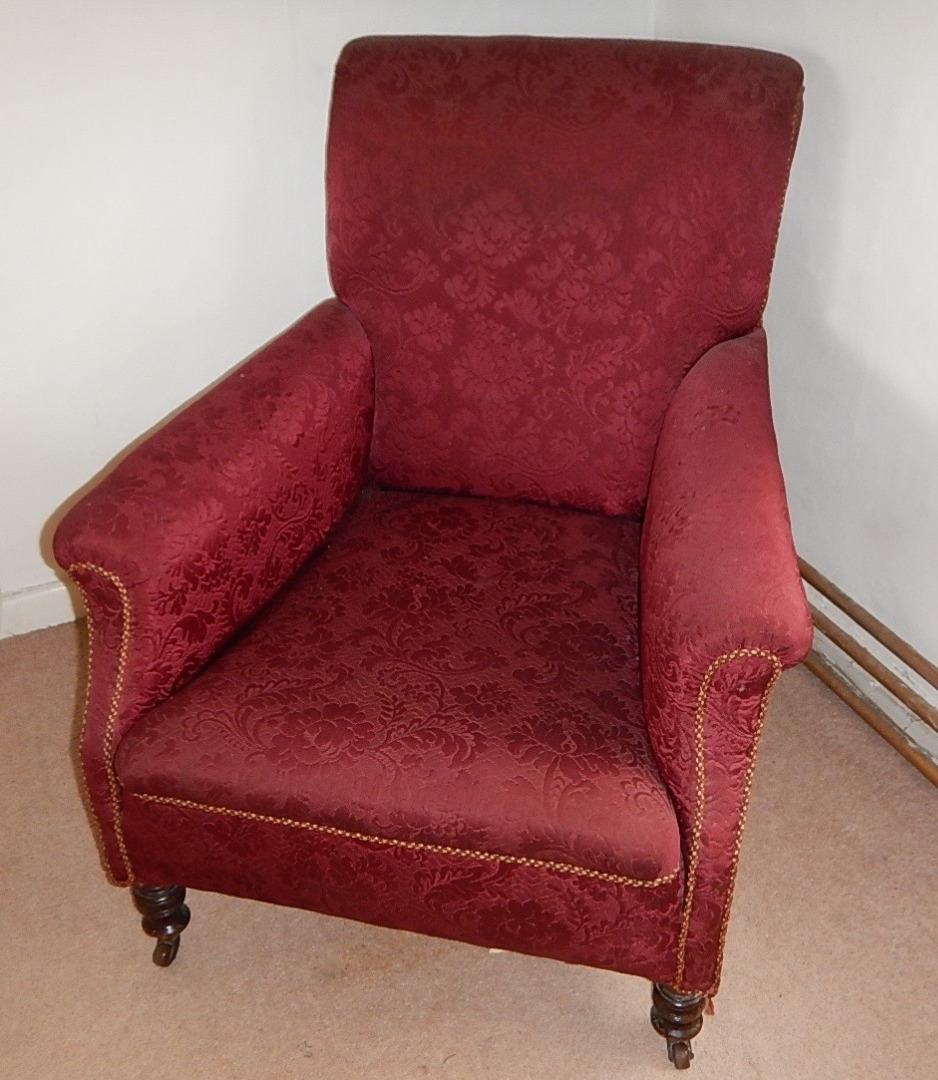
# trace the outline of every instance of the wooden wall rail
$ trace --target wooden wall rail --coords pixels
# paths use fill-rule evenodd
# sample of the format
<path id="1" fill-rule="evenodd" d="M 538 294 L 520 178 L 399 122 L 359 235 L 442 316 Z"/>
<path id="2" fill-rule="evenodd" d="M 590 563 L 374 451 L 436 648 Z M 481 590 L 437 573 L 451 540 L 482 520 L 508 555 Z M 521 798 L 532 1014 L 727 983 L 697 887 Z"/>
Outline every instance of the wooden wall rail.
<path id="1" fill-rule="evenodd" d="M 799 566 L 803 579 L 835 605 L 887 649 L 938 691 L 938 667 L 926 658 L 838 588 L 803 559 L 799 559 Z"/>
<path id="2" fill-rule="evenodd" d="M 882 711 L 855 691 L 847 682 L 816 653 L 812 652 L 805 661 L 805 666 L 837 695 L 895 749 L 933 784 L 938 787 L 938 764 L 911 743 Z"/>
<path id="3" fill-rule="evenodd" d="M 911 742 L 880 708 L 856 690 L 837 670 L 814 650 L 806 661 L 806 666 L 934 784 L 938 787 L 938 764 Z M 938 689 L 938 668 L 803 560 L 798 559 L 803 579 L 930 685 Z M 938 732 L 938 710 L 861 645 L 846 631 L 812 605 L 811 612 L 816 628 L 915 715 Z"/>

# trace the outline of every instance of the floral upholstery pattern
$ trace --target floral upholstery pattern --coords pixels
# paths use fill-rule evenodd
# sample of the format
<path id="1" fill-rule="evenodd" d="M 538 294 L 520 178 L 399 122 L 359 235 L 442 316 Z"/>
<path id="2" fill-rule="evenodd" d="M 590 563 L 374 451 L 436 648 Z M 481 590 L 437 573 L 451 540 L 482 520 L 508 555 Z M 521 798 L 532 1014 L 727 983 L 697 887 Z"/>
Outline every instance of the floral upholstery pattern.
<path id="1" fill-rule="evenodd" d="M 328 173 L 330 263 L 336 292 L 362 320 L 376 356 L 376 412 L 372 462 L 376 477 L 390 486 L 516 497 L 634 516 L 642 513 L 657 436 L 668 401 L 685 373 L 709 346 L 752 330 L 761 318 L 800 109 L 801 69 L 788 58 L 750 50 L 650 42 L 442 38 L 379 39 L 353 41 L 339 60 L 333 100 Z"/>
<path id="2" fill-rule="evenodd" d="M 441 911 L 459 910 L 459 935 L 482 943 L 506 943 L 501 935 L 507 921 L 516 946 L 548 934 L 552 954 L 626 968 L 637 942 L 652 934 L 645 965 L 661 971 L 661 910 L 677 914 L 681 845 L 673 805 L 660 778 L 642 715 L 637 636 L 639 527 L 634 522 L 485 499 L 368 490 L 333 534 L 326 549 L 199 677 L 145 715 L 122 740 L 116 762 L 125 808 L 125 830 L 139 880 L 161 881 L 171 851 L 173 874 L 184 857 L 185 880 L 195 885 L 223 843 L 228 887 L 233 853 L 241 875 L 239 891 L 376 922 L 378 912 L 392 910 L 399 926 L 441 932 Z M 358 869 L 351 889 L 321 847 L 336 847 Z M 568 908 L 570 891 L 584 898 L 603 930 L 583 919 L 583 908 Z M 280 851 L 286 875 L 270 873 L 270 851 Z M 578 909 L 579 929 L 568 944 L 556 923 L 569 928 Z M 405 892 L 388 904 L 390 878 Z M 641 927 L 617 943 L 614 928 Z"/>
<path id="3" fill-rule="evenodd" d="M 640 573 L 642 682 L 645 719 L 656 755 L 681 819 L 687 859 L 693 866 L 693 894 L 687 897 L 685 936 L 675 984 L 716 989 L 753 764 L 768 694 L 781 670 L 800 662 L 811 648 L 812 628 L 793 547 L 770 407 L 765 333 L 762 329 L 712 348 L 687 376 L 671 402 L 659 440 L 643 530 Z"/>
<path id="4" fill-rule="evenodd" d="M 111 878 L 122 883 L 131 876 L 115 813 L 118 792 L 111 759 L 124 733 L 141 714 L 188 681 L 291 576 L 325 538 L 359 492 L 365 473 L 373 410 L 373 379 L 369 346 L 355 318 L 334 299 L 317 308 L 136 448 L 67 514 L 55 533 L 54 554 L 81 588 L 89 617 L 91 668 L 81 750 L 84 775 Z"/>
<path id="5" fill-rule="evenodd" d="M 648 889 L 584 874 L 564 873 L 548 866 L 456 855 L 431 848 L 376 845 L 337 831 L 311 833 L 291 822 L 214 811 L 202 804 L 173 803 L 129 797 L 123 815 L 129 843 L 138 845 L 135 857 L 142 882 L 185 880 L 190 887 L 307 909 L 377 925 L 615 970 L 665 982 L 674 976 L 674 946 L 680 921 L 682 884 L 680 876 Z"/>
<path id="6" fill-rule="evenodd" d="M 390 38 L 352 42 L 338 62 L 329 141 L 329 260 L 338 298 L 328 300 L 142 442 L 68 512 L 56 531 L 55 555 L 85 594 L 91 658 L 81 746 L 82 773 L 107 872 L 116 884 L 193 886 L 646 976 L 687 992 L 716 993 L 760 730 L 772 685 L 810 647 L 811 627 L 794 553 L 771 418 L 765 338 L 760 322 L 801 105 L 801 72 L 794 60 L 754 50 L 668 43 L 520 39 Z"/>
<path id="7" fill-rule="evenodd" d="M 642 713 L 637 634 L 639 526 L 616 519 L 484 499 L 369 491 L 335 531 L 327 548 L 202 675 L 141 718 L 118 748 L 117 769 L 124 790 L 194 800 L 386 837 L 546 860 L 646 881 L 676 873 L 680 863 L 680 841 L 674 811 L 655 763 Z M 198 745 L 199 756 L 179 754 L 180 745 Z"/>

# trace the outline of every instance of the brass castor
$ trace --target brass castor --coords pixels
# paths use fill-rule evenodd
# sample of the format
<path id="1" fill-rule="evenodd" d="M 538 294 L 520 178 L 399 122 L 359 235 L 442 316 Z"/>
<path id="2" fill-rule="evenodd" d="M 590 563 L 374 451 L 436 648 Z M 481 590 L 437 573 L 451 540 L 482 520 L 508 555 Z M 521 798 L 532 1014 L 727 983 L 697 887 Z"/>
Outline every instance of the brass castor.
<path id="1" fill-rule="evenodd" d="M 179 937 L 172 940 L 158 940 L 155 946 L 152 957 L 154 963 L 158 966 L 165 967 L 170 965 L 176 957 L 179 947 Z"/>
<path id="2" fill-rule="evenodd" d="M 669 1059 L 674 1065 L 676 1069 L 688 1069 L 694 1056 L 690 1041 L 682 1041 L 668 1042 L 668 1049 Z"/>
<path id="3" fill-rule="evenodd" d="M 654 983 L 652 990 L 651 1021 L 656 1031 L 667 1040 L 668 1059 L 679 1069 L 688 1069 L 694 1056 L 691 1041 L 701 1030 L 706 997 L 700 994 L 684 994 L 660 983 Z"/>
<path id="4" fill-rule="evenodd" d="M 156 940 L 152 959 L 157 966 L 166 967 L 172 963 L 178 953 L 180 936 L 190 921 L 190 911 L 184 902 L 186 891 L 182 886 L 154 887 L 135 885 L 131 889 L 134 905 L 143 917 L 141 921 L 144 931 Z"/>

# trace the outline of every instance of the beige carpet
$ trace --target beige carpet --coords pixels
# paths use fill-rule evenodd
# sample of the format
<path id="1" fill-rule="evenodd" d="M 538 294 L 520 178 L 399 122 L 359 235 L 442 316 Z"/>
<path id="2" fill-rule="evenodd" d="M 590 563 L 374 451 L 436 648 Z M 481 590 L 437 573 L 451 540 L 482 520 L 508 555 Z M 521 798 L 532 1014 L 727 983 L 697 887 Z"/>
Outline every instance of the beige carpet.
<path id="1" fill-rule="evenodd" d="M 105 884 L 77 792 L 69 754 L 76 714 L 78 632 L 68 625 L 0 643 L 0 876 L 2 932 L 0 1007 L 0 1077 L 36 1080 L 207 1078 L 214 1080 L 419 1080 L 423 1078 L 605 1080 L 675 1075 L 647 1019 L 648 987 L 639 979 L 350 924 L 317 915 L 191 892 L 193 919 L 173 968 L 156 969 L 126 893 Z M 938 792 L 803 670 L 784 676 L 770 712 L 743 855 L 722 991 L 699 1039 L 691 1076 L 699 1078 L 936 1077 L 935 1014 L 938 997 Z"/>

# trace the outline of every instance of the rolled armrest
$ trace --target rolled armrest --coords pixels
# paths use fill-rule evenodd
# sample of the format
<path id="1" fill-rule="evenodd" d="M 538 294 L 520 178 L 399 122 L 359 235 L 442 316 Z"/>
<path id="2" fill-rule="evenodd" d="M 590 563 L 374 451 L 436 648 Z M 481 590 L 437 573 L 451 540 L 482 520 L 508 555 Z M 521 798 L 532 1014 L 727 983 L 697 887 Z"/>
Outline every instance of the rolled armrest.
<path id="1" fill-rule="evenodd" d="M 103 836 L 105 860 L 115 880 L 122 880 L 120 842 L 111 820 L 118 795 L 111 763 L 117 744 L 136 717 L 184 684 L 274 594 L 325 539 L 362 488 L 373 417 L 373 375 L 370 347 L 358 320 L 339 302 L 333 299 L 320 305 L 140 444 L 70 510 L 58 526 L 54 540 L 55 558 L 77 583 L 85 599 L 90 631 L 90 674 L 81 752 L 90 798 Z"/>
<path id="2" fill-rule="evenodd" d="M 369 445 L 373 404 L 373 381 L 369 345 L 355 317 L 336 300 L 320 305 L 139 445 L 69 511 L 56 530 L 54 549 L 57 560 L 79 583 L 93 606 L 99 589 L 124 595 L 132 622 L 133 663 L 127 672 L 122 711 L 137 710 L 164 696 L 209 658 L 221 643 L 263 605 L 323 541 L 360 490 Z"/>
<path id="3" fill-rule="evenodd" d="M 812 626 L 797 566 L 771 413 L 764 331 L 760 327 L 744 337 L 715 346 L 698 361 L 675 394 L 658 440 L 643 531 L 640 573 L 642 674 L 645 716 L 661 772 L 674 798 L 684 838 L 687 883 L 677 982 L 690 990 L 715 990 L 721 960 L 705 944 L 722 937 L 729 906 L 754 757 L 769 692 L 781 670 L 802 660 L 811 646 Z"/>
<path id="4" fill-rule="evenodd" d="M 747 335 L 715 346 L 700 359 L 676 392 L 658 439 L 643 530 L 641 563 L 643 644 L 652 656 L 666 650 L 698 669 L 719 655 L 741 648 L 759 648 L 777 655 L 785 668 L 801 661 L 811 645 L 811 625 L 794 549 L 770 406 L 765 334 L 760 327 Z"/>

